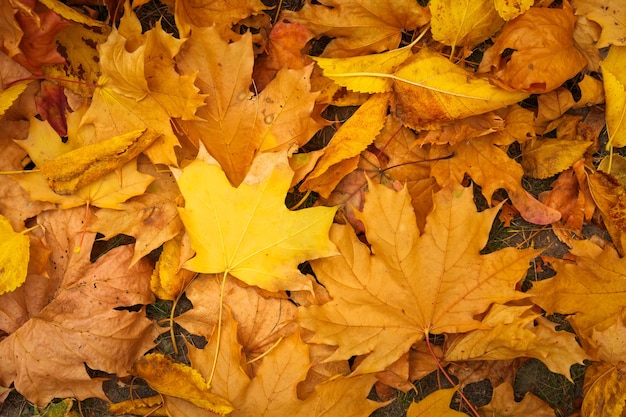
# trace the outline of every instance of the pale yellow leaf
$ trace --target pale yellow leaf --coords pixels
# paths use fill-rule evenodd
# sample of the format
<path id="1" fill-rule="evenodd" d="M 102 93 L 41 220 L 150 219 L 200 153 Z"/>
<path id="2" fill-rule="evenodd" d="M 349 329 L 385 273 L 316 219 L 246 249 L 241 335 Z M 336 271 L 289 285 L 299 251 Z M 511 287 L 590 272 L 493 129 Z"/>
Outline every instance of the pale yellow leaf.
<path id="1" fill-rule="evenodd" d="M 606 120 L 609 137 L 609 141 L 607 147 L 611 146 L 620 148 L 626 146 L 626 72 L 622 63 L 626 60 L 626 46 L 611 46 L 609 53 L 606 58 L 600 65 L 602 69 L 606 99 Z"/>
<path id="2" fill-rule="evenodd" d="M 23 284 L 26 278 L 28 269 L 28 264 L 30 256 L 29 250 L 30 244 L 29 238 L 24 232 L 18 233 L 15 232 L 9 222 L 4 216 L 0 215 L 0 295 L 13 290 Z"/>

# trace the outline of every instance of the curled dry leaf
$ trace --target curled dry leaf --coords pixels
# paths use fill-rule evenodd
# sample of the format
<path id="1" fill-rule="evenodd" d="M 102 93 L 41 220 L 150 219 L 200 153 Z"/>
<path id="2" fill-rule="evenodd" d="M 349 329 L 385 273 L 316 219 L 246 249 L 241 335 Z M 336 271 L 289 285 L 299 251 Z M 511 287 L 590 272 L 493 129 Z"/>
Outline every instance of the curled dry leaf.
<path id="1" fill-rule="evenodd" d="M 572 7 L 565 0 L 562 9 L 533 7 L 524 14 L 506 23 L 503 29 L 496 39 L 494 45 L 485 52 L 479 68 L 479 72 L 489 72 L 493 81 L 502 87 L 512 90 L 542 93 L 553 90 L 575 75 L 587 65 L 586 59 L 575 47 L 573 33 L 576 20 Z"/>

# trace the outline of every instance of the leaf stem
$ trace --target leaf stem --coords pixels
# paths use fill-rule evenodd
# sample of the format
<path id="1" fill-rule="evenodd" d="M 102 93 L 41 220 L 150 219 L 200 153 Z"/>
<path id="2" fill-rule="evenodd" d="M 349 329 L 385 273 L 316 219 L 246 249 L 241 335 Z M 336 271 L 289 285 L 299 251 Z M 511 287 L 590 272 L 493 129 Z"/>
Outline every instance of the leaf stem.
<path id="1" fill-rule="evenodd" d="M 220 294 L 219 307 L 217 329 L 216 342 L 215 353 L 212 366 L 210 375 L 207 381 L 208 386 L 210 387 L 216 370 L 219 351 L 221 340 L 221 333 L 223 318 L 225 284 L 228 273 L 227 269 L 223 274 L 220 286 Z"/>
<path id="2" fill-rule="evenodd" d="M 439 359 L 434 352 L 430 343 L 429 338 L 429 332 L 427 328 L 424 333 L 425 333 L 425 340 L 429 351 L 431 355 L 435 361 L 439 369 L 448 381 L 448 382 L 454 386 L 456 386 L 455 382 L 454 382 L 450 376 L 440 363 Z M 480 415 L 476 409 L 469 401 L 465 396 L 460 388 L 457 392 L 458 392 L 461 398 L 465 403 L 475 417 L 480 417 Z"/>

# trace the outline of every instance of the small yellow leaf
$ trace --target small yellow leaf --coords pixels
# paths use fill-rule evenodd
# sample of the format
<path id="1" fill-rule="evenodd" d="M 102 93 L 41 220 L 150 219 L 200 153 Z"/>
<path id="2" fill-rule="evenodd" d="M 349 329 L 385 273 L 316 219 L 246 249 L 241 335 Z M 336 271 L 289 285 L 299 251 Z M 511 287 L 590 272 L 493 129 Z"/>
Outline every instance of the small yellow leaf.
<path id="1" fill-rule="evenodd" d="M 4 114 L 11 106 L 24 91 L 30 82 L 31 81 L 21 81 L 4 90 L 0 94 L 0 116 L 4 115 Z"/>
<path id="2" fill-rule="evenodd" d="M 407 412 L 407 417 L 430 417 L 434 416 L 441 417 L 465 417 L 468 415 L 451 409 L 450 406 L 452 397 L 457 390 L 453 388 L 449 389 L 444 389 L 436 391 L 417 403 L 411 403 Z"/>
<path id="3" fill-rule="evenodd" d="M 417 130 L 436 128 L 443 122 L 447 122 L 457 119 L 484 113 L 508 106 L 528 97 L 529 93 L 506 91 L 489 83 L 486 79 L 480 78 L 436 53 L 425 48 L 409 59 L 394 75 L 395 107 L 396 114 L 407 126 Z"/>
<path id="4" fill-rule="evenodd" d="M 431 23 L 433 38 L 438 41 L 452 47 L 461 46 L 471 49 L 491 36 L 505 23 L 495 9 L 493 0 L 431 0 L 429 5 L 432 15 Z"/>
<path id="5" fill-rule="evenodd" d="M 138 359 L 133 366 L 132 373 L 144 379 L 154 389 L 162 394 L 184 399 L 199 407 L 220 415 L 226 415 L 233 411 L 233 407 L 229 401 L 211 392 L 210 387 L 198 371 L 191 367 L 174 361 L 168 357 L 158 353 L 152 353 Z"/>
<path id="6" fill-rule="evenodd" d="M 143 398 L 135 398 L 117 403 L 112 403 L 108 406 L 110 412 L 118 415 L 123 414 L 146 415 L 167 417 L 168 415 L 166 411 L 162 407 L 163 400 L 161 395 L 155 395 L 155 396 Z"/>
<path id="7" fill-rule="evenodd" d="M 82 147 L 59 156 L 41 165 L 41 172 L 47 180 L 49 185 L 56 193 L 64 195 L 72 193 L 79 189 L 112 172 L 134 158 L 148 147 L 161 135 L 150 129 L 144 134 L 145 129 L 133 131 L 104 141 Z"/>
<path id="8" fill-rule="evenodd" d="M 534 0 L 494 0 L 494 4 L 497 11 L 501 18 L 508 21 L 522 14 L 528 10 L 534 4 Z"/>
<path id="9" fill-rule="evenodd" d="M 413 54 L 410 47 L 402 48 L 378 54 L 367 55 L 344 58 L 329 58 L 313 57 L 319 67 L 323 69 L 324 76 L 331 79 L 341 86 L 345 87 L 355 92 L 370 93 L 381 93 L 391 91 L 393 79 L 379 76 L 382 74 L 392 74 L 400 64 L 407 60 Z M 372 75 L 362 74 L 368 73 Z"/>
<path id="10" fill-rule="evenodd" d="M 175 300 L 182 292 L 188 283 L 193 277 L 195 273 L 180 268 L 180 261 L 182 238 L 181 234 L 163 244 L 163 250 L 155 267 L 151 280 L 151 289 L 160 299 L 169 300 Z"/>
<path id="11" fill-rule="evenodd" d="M 106 27 L 109 26 L 104 23 L 91 18 L 88 16 L 79 12 L 73 8 L 65 4 L 58 0 L 40 0 L 40 2 L 60 16 L 66 19 L 89 26 L 96 27 Z"/>
<path id="12" fill-rule="evenodd" d="M 605 60 L 601 62 L 606 100 L 606 120 L 609 137 L 609 141 L 606 147 L 622 147 L 626 146 L 626 73 L 624 69 L 623 63 L 626 59 L 626 46 L 618 47 L 612 45 Z"/>
<path id="13" fill-rule="evenodd" d="M 18 233 L 14 232 L 10 223 L 5 217 L 0 215 L 0 294 L 12 291 L 23 284 L 27 276 L 29 257 L 29 250 L 30 242 L 28 237 L 23 233 Z"/>

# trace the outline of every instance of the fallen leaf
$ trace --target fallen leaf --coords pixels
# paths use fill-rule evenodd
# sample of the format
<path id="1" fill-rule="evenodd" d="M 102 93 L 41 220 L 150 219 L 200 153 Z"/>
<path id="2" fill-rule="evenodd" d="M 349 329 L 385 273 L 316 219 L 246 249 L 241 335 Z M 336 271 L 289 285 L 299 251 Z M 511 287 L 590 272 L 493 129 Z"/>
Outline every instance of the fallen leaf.
<path id="1" fill-rule="evenodd" d="M 591 337 L 598 359 L 609 364 L 617 365 L 626 358 L 626 309 L 622 309 L 622 311 L 614 317 L 614 320 L 610 321 L 608 327 L 604 328 L 594 328 Z"/>
<path id="2" fill-rule="evenodd" d="M 176 20 L 176 25 L 182 37 L 188 37 L 189 33 L 198 28 L 214 26 L 218 32 L 226 38 L 235 34 L 231 30 L 232 26 L 239 21 L 251 16 L 261 13 L 269 8 L 258 0 L 247 0 L 239 1 L 227 0 L 213 1 L 209 3 L 203 0 L 169 0 L 168 3 L 174 3 L 174 13 Z"/>
<path id="3" fill-rule="evenodd" d="M 80 123 L 79 134 L 84 143 L 91 143 L 139 129 L 153 129 L 162 135 L 146 153 L 154 163 L 177 165 L 177 160 L 173 149 L 180 145 L 171 127 L 170 119 L 194 120 L 197 109 L 204 105 L 204 96 L 200 94 L 194 83 L 196 77 L 195 73 L 181 75 L 177 72 L 174 58 L 185 41 L 177 39 L 163 31 L 160 25 L 142 34 L 141 25 L 135 14 L 129 8 L 121 20 L 120 27 L 112 32 L 105 43 L 100 46 L 101 76 L 90 106 Z"/>
<path id="4" fill-rule="evenodd" d="M 154 389 L 161 394 L 181 398 L 186 400 L 199 407 L 220 415 L 230 414 L 234 409 L 229 401 L 211 392 L 210 387 L 198 371 L 187 365 L 175 362 L 171 358 L 159 353 L 152 353 L 141 357 L 133 364 L 132 373 L 145 380 Z"/>
<path id="5" fill-rule="evenodd" d="M 347 88 L 353 91 L 365 93 L 382 93 L 391 91 L 393 82 L 393 78 L 385 76 L 394 73 L 398 66 L 412 56 L 411 46 L 401 48 L 376 54 L 342 58 L 331 58 L 315 57 L 313 58 L 317 64 L 323 71 L 324 76 L 332 80 L 339 85 Z M 365 75 L 369 73 L 372 75 Z"/>
<path id="6" fill-rule="evenodd" d="M 447 417 L 461 417 L 466 416 L 466 414 L 451 409 L 450 406 L 451 401 L 456 389 L 453 388 L 449 389 L 440 389 L 427 396 L 422 400 L 416 403 L 411 403 L 407 411 L 407 417 L 428 417 L 432 416 Z"/>
<path id="7" fill-rule="evenodd" d="M 317 162 L 314 169 L 300 186 L 300 190 L 315 190 L 319 182 L 318 178 L 326 174 L 330 167 L 340 162 L 357 156 L 370 145 L 383 127 L 386 118 L 389 96 L 388 94 L 377 94 L 372 96 L 362 105 L 356 111 L 335 133 L 326 147 L 323 155 Z M 321 193 L 326 198 L 331 193 Z M 337 178 L 335 184 L 339 182 L 341 178 Z"/>
<path id="8" fill-rule="evenodd" d="M 549 314 L 556 312 L 563 314 L 571 314 L 569 320 L 585 348 L 587 339 L 591 336 L 594 327 L 602 323 L 607 319 L 614 320 L 615 315 L 620 314 L 626 289 L 626 264 L 613 248 L 607 245 L 604 249 L 588 240 L 572 241 L 571 254 L 576 257 L 574 262 L 556 259 L 552 260 L 551 265 L 557 273 L 555 277 L 533 283 L 533 287 L 529 292 L 533 297 L 533 302 L 541 307 Z M 561 295 L 568 294 L 567 298 Z"/>
<path id="9" fill-rule="evenodd" d="M 406 126 L 416 130 L 437 128 L 443 123 L 470 116 L 488 112 L 519 102 L 527 97 L 528 93 L 506 91 L 489 83 L 486 79 L 481 78 L 450 61 L 437 53 L 424 48 L 403 64 L 394 75 L 393 89 L 395 93 L 391 108 Z"/>
<path id="10" fill-rule="evenodd" d="M 16 83 L 0 92 L 0 116 L 4 115 L 4 114 L 18 98 L 26 89 L 30 82 L 31 81 L 23 81 Z"/>
<path id="11" fill-rule="evenodd" d="M 164 300 L 177 300 L 190 282 L 197 274 L 181 268 L 181 257 L 183 241 L 183 236 L 180 234 L 169 240 L 163 243 L 162 251 L 156 264 L 151 280 L 151 288 L 157 297 Z"/>
<path id="12" fill-rule="evenodd" d="M 284 199 L 293 175 L 287 160 L 287 152 L 260 154 L 243 183 L 237 188 L 232 187 L 221 168 L 198 159 L 176 174 L 178 184 L 185 199 L 185 206 L 178 211 L 191 240 L 192 247 L 197 255 L 186 264 L 187 268 L 197 272 L 210 273 L 228 273 L 250 285 L 255 285 L 270 291 L 311 289 L 311 283 L 297 270 L 297 265 L 305 260 L 334 255 L 334 245 L 328 240 L 328 231 L 336 209 L 325 207 L 317 207 L 291 212 L 284 205 Z M 207 183 L 213 184 L 210 188 L 200 186 Z"/>
<path id="13" fill-rule="evenodd" d="M 0 5 L 0 18 L 2 22 L 0 33 L 0 38 L 3 50 L 10 58 L 20 53 L 19 45 L 23 35 L 23 32 L 14 15 L 18 12 L 18 8 L 13 3 L 5 2 Z"/>
<path id="14" fill-rule="evenodd" d="M 511 1 L 503 0 L 495 0 L 494 5 L 499 14 L 501 18 L 507 21 L 511 20 L 524 13 L 534 4 L 534 0 L 515 0 Z"/>
<path id="15" fill-rule="evenodd" d="M 587 61 L 575 47 L 573 33 L 576 20 L 571 6 L 566 0 L 561 8 L 553 8 L 531 7 L 527 12 L 513 20 L 507 22 L 492 46 L 484 53 L 478 72 L 489 72 L 493 81 L 504 88 L 535 93 L 542 93 L 553 90 L 575 75 L 586 66 Z M 510 55 L 504 52 L 514 50 Z"/>
<path id="16" fill-rule="evenodd" d="M 613 3 L 601 0 L 573 0 L 572 2 L 576 10 L 576 14 L 584 16 L 588 19 L 599 24 L 602 28 L 601 34 L 596 46 L 596 48 L 603 48 L 612 45 L 626 46 L 626 37 L 625 33 L 626 27 L 626 7 L 620 3 Z"/>
<path id="17" fill-rule="evenodd" d="M 433 39 L 451 47 L 454 49 L 459 46 L 469 51 L 479 44 L 493 35 L 501 28 L 504 22 L 498 13 L 492 1 L 484 0 L 480 1 L 460 0 L 432 0 L 429 4 L 432 16 L 431 21 L 431 28 Z"/>
<path id="18" fill-rule="evenodd" d="M 27 274 L 29 259 L 29 251 L 30 241 L 25 231 L 16 233 L 9 222 L 4 216 L 0 215 L 0 295 L 14 290 L 25 282 Z"/>
<path id="19" fill-rule="evenodd" d="M 583 364 L 587 356 L 578 344 L 573 334 L 562 331 L 558 332 L 554 329 L 556 325 L 534 313 L 529 313 L 530 306 L 510 306 L 494 305 L 481 322 L 492 328 L 474 330 L 455 339 L 446 349 L 444 359 L 451 362 L 466 360 L 499 360 L 514 359 L 520 357 L 532 357 L 540 360 L 553 372 L 561 374 L 571 381 L 570 368 L 575 363 Z"/>
<path id="20" fill-rule="evenodd" d="M 626 191 L 622 185 L 618 183 L 614 177 L 601 171 L 596 172 L 588 175 L 588 183 L 591 194 L 598 209 L 602 215 L 602 219 L 607 229 L 618 252 L 623 255 L 626 248 L 626 230 L 624 224 L 624 219 L 626 216 Z"/>
<path id="21" fill-rule="evenodd" d="M 521 401 L 516 401 L 515 398 L 513 388 L 507 381 L 499 385 L 493 389 L 493 393 L 491 401 L 486 405 L 478 409 L 482 416 L 489 417 L 496 415 L 506 417 L 523 417 L 527 416 L 542 417 L 555 417 L 554 411 L 546 402 L 542 401 L 530 392 L 526 393 Z"/>
<path id="22" fill-rule="evenodd" d="M 525 174 L 533 178 L 544 179 L 554 176 L 569 168 L 577 161 L 583 157 L 585 153 L 594 143 L 581 140 L 553 139 L 545 138 L 528 141 L 522 147 L 522 159 L 521 164 L 524 169 Z"/>
<path id="23" fill-rule="evenodd" d="M 514 290 L 515 283 L 524 275 L 529 261 L 537 252 L 530 250 L 520 251 L 510 248 L 487 255 L 479 254 L 487 239 L 497 208 L 477 213 L 472 202 L 471 190 L 451 186 L 435 194 L 434 211 L 428 216 L 424 234 L 420 236 L 406 189 L 398 193 L 383 186 L 370 183 L 363 214 L 359 216 L 365 225 L 367 238 L 372 250 L 360 242 L 349 227 L 334 224 L 330 236 L 340 250 L 341 255 L 310 262 L 318 279 L 329 290 L 332 300 L 320 306 L 301 308 L 298 314 L 302 326 L 315 332 L 310 342 L 334 345 L 339 347 L 328 360 L 346 359 L 356 355 L 368 355 L 355 370 L 355 374 L 381 371 L 400 357 L 427 334 L 456 333 L 484 327 L 475 317 L 493 303 L 522 298 L 526 296 Z"/>
<path id="24" fill-rule="evenodd" d="M 621 416 L 624 410 L 624 403 L 626 400 L 626 383 L 624 377 L 626 370 L 626 363 L 620 362 L 614 366 L 601 362 L 592 364 L 588 369 L 585 376 L 584 390 L 585 394 L 581 412 L 582 417 Z"/>
<path id="25" fill-rule="evenodd" d="M 126 203 L 122 203 L 115 209 L 100 209 L 96 214 L 97 219 L 88 226 L 89 231 L 103 233 L 103 239 L 107 240 L 119 234 L 126 234 L 136 238 L 134 249 L 135 253 L 132 260 L 131 265 L 177 235 L 182 228 L 182 223 L 179 218 L 175 202 L 158 194 L 147 193 L 134 198 Z"/>
<path id="26" fill-rule="evenodd" d="M 13 382 L 17 390 L 33 403 L 43 406 L 53 398 L 74 397 L 81 399 L 92 397 L 105 398 L 101 379 L 91 379 L 85 367 L 125 376 L 134 361 L 152 347 L 155 336 L 152 321 L 147 319 L 143 308 L 137 313 L 118 308 L 151 303 L 154 299 L 148 285 L 152 268 L 148 261 L 137 263 L 133 268 L 127 268 L 133 252 L 131 245 L 118 247 L 99 258 L 94 264 L 90 260 L 90 251 L 95 235 L 86 232 L 80 245 L 85 209 L 73 209 L 60 212 L 50 211 L 38 216 L 38 222 L 46 232 L 46 240 L 52 252 L 48 271 L 50 278 L 43 278 L 57 288 L 51 297 L 37 292 L 29 304 L 41 303 L 41 310 L 36 310 L 22 319 L 24 324 L 0 342 L 0 385 L 8 386 Z"/>
<path id="27" fill-rule="evenodd" d="M 606 122 L 609 139 L 607 147 L 621 147 L 626 146 L 626 123 L 624 123 L 626 112 L 626 74 L 621 64 L 626 58 L 626 46 L 618 47 L 613 45 L 609 50 L 607 57 L 600 64 L 603 74 L 604 87 L 606 98 Z"/>
<path id="28" fill-rule="evenodd" d="M 441 187 L 449 183 L 458 183 L 462 181 L 466 173 L 478 184 L 482 187 L 482 193 L 489 202 L 495 191 L 500 188 L 504 188 L 515 207 L 527 221 L 537 224 L 549 224 L 559 220 L 560 216 L 559 212 L 540 203 L 522 187 L 521 182 L 523 174 L 523 170 L 520 165 L 508 156 L 506 152 L 493 143 L 495 138 L 489 135 L 468 141 L 462 141 L 451 147 L 438 151 L 444 155 L 454 155 L 452 158 L 434 161 L 431 166 L 431 172 Z"/>
<path id="29" fill-rule="evenodd" d="M 402 34 L 404 30 L 410 31 L 425 25 L 431 17 L 428 8 L 419 6 L 416 2 L 408 0 L 397 1 L 391 0 L 380 1 L 376 0 L 354 1 L 325 0 L 316 5 L 308 1 L 302 9 L 296 12 L 284 10 L 281 15 L 287 20 L 305 25 L 318 37 L 323 35 L 334 38 L 325 48 L 323 56 L 328 57 L 344 57 L 361 55 L 395 49 L 399 46 Z"/>

